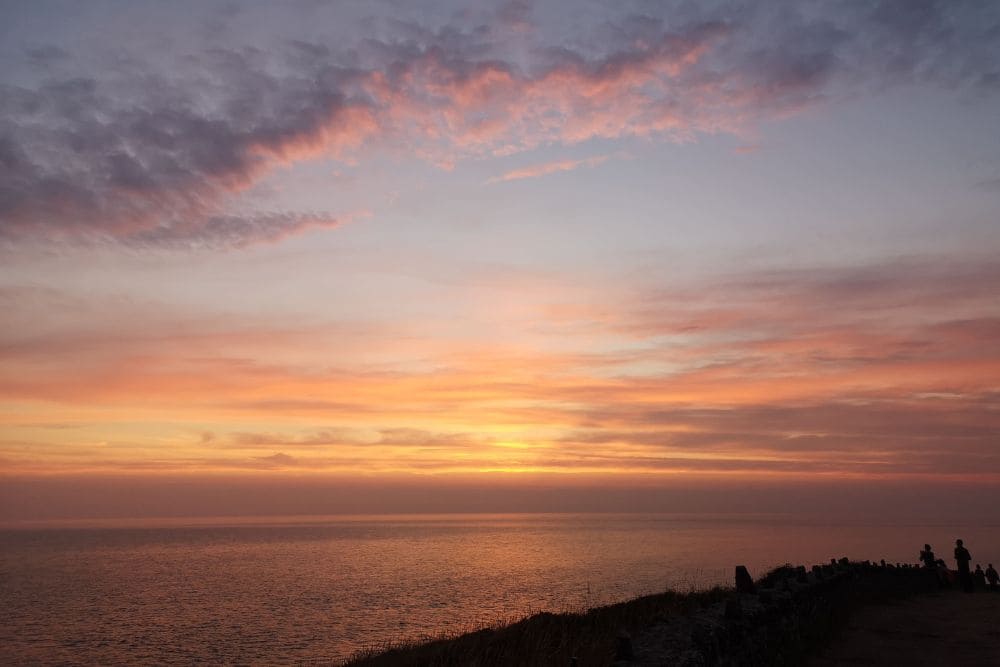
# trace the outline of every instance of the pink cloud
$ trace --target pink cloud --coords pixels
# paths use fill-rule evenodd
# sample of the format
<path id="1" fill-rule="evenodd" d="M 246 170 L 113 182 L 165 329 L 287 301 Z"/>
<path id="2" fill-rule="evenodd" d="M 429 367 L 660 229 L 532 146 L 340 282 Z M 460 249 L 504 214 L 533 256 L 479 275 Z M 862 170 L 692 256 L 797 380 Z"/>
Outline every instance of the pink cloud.
<path id="1" fill-rule="evenodd" d="M 554 161 L 521 168 L 509 171 L 500 176 L 489 179 L 488 183 L 506 182 L 516 180 L 535 178 L 555 173 L 575 170 L 581 167 L 591 167 L 599 165 L 608 160 L 610 156 L 604 155 L 582 159 Z"/>

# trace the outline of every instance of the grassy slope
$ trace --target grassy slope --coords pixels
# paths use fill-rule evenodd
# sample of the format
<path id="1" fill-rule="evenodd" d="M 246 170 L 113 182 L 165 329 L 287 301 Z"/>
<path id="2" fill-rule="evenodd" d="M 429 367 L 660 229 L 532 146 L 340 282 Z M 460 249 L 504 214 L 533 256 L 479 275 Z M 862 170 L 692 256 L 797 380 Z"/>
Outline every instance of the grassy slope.
<path id="1" fill-rule="evenodd" d="M 430 642 L 374 647 L 360 653 L 347 664 L 353 667 L 397 667 L 405 665 L 470 667 L 490 665 L 571 665 L 571 658 L 576 657 L 580 667 L 609 664 L 612 660 L 617 636 L 623 631 L 630 634 L 668 617 L 689 614 L 693 611 L 724 599 L 727 591 L 722 588 L 708 591 L 685 594 L 670 592 L 642 597 L 616 604 L 592 609 L 584 613 L 540 613 L 501 627 L 486 628 L 456 637 L 444 637 Z"/>

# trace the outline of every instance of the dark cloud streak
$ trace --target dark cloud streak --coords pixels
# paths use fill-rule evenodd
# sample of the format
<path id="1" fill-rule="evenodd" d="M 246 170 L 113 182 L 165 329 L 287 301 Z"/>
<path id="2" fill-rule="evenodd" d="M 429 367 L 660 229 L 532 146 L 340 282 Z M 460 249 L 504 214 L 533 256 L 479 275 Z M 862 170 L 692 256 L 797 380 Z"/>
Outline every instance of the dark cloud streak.
<path id="1" fill-rule="evenodd" d="M 221 91 L 187 82 L 174 83 L 151 76 L 133 80 L 77 78 L 46 83 L 34 90 L 5 85 L 0 93 L 0 159 L 0 217 L 5 237 L 46 236 L 79 239 L 110 238 L 141 247 L 181 245 L 240 246 L 249 242 L 274 240 L 310 227 L 336 225 L 332 215 L 287 213 L 224 213 L 226 198 L 251 184 L 266 167 L 268 156 L 279 155 L 295 143 L 312 140 L 349 105 L 337 85 L 319 86 L 313 81 L 271 76 L 255 70 L 249 58 L 233 53 L 215 56 Z"/>

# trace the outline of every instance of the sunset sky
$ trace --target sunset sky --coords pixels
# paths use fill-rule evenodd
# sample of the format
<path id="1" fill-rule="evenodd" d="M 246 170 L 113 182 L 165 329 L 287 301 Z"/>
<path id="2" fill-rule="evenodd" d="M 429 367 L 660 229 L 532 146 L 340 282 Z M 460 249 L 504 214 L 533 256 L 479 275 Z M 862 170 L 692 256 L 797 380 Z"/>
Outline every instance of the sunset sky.
<path id="1" fill-rule="evenodd" d="M 811 484 L 840 489 L 967 489 L 971 495 L 1000 486 L 1000 2 L 808 2 L 173 2 L 0 1 L 0 519 L 112 515 L 405 510 L 421 494 L 448 499 L 412 509 L 507 508 L 476 503 L 477 493 L 527 493 L 533 509 L 567 509 L 537 491 L 564 487 L 602 508 L 590 489 L 617 490 L 608 508 L 629 507 L 628 492 L 679 490 L 656 509 L 687 508 L 680 498 L 733 485 L 761 493 Z M 352 504 L 323 500 L 323 489 L 379 489 Z"/>

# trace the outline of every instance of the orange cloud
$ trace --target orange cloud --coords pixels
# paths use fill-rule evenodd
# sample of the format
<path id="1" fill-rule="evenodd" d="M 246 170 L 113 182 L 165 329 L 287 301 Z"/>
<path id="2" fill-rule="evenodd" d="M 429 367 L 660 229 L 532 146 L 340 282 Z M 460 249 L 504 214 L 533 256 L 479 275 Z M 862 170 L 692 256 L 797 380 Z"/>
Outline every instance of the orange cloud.
<path id="1" fill-rule="evenodd" d="M 532 335 L 498 340 L 413 338 L 405 352 L 423 360 L 408 368 L 397 344 L 399 322 L 388 329 L 327 323 L 277 329 L 252 320 L 175 320 L 178 314 L 115 315 L 116 330 L 67 327 L 43 337 L 19 338 L 24 322 L 45 321 L 12 300 L 11 323 L 0 351 L 0 398 L 7 409 L 0 417 L 0 457 L 10 469 L 51 470 L 96 469 L 218 470 L 290 467 L 317 472 L 456 474 L 505 471 L 619 475 L 648 474 L 927 476 L 991 477 L 1000 473 L 993 440 L 1000 424 L 993 406 L 1000 390 L 1000 346 L 993 304 L 997 275 L 990 266 L 964 264 L 949 273 L 911 264 L 911 275 L 882 279 L 871 269 L 844 270 L 795 284 L 748 275 L 724 291 L 707 282 L 697 294 L 658 292 L 638 295 L 633 303 L 610 301 L 597 309 L 548 306 L 543 298 L 525 321 Z M 347 361 L 344 350 L 383 354 L 387 365 Z M 864 302 L 845 309 L 832 306 L 834 297 Z M 580 318 L 586 323 L 567 334 L 565 317 Z M 845 286 L 865 283 L 861 296 Z M 866 309 L 894 316 L 866 317 Z M 980 318 L 953 317 L 979 310 Z M 33 307 L 47 308 L 37 292 Z M 50 295 L 66 305 L 68 296 Z"/>

